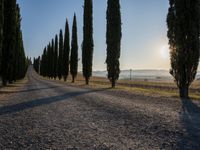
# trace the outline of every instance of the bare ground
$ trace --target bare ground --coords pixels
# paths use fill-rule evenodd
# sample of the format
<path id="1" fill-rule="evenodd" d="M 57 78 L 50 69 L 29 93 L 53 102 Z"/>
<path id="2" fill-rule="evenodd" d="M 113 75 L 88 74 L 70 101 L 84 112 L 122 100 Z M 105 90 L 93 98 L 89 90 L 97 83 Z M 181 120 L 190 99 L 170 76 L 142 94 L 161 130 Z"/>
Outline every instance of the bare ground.
<path id="1" fill-rule="evenodd" d="M 153 97 L 140 94 L 134 94 L 126 91 L 118 90 L 114 90 L 107 88 L 86 88 L 79 86 L 73 86 L 53 81 L 44 80 L 37 75 L 30 69 L 26 80 L 21 81 L 10 87 L 0 89 L 0 149 L 65 149 L 74 150 L 78 149 L 91 150 L 105 150 L 109 149 L 113 150 L 150 149 L 200 149 L 200 105 L 199 101 L 187 100 L 182 100 L 175 98 Z"/>

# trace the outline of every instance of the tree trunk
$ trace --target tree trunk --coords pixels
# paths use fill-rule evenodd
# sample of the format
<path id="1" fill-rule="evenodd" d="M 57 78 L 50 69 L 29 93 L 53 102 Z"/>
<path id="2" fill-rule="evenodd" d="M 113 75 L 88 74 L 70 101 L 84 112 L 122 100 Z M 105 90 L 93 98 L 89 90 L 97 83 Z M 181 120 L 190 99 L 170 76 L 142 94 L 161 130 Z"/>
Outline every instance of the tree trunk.
<path id="1" fill-rule="evenodd" d="M 189 93 L 188 95 L 189 91 L 188 93 L 189 89 L 187 86 L 183 86 L 185 87 L 180 87 L 179 89 L 180 97 L 183 98 L 188 98 L 189 96 L 188 97 Z"/>
<path id="2" fill-rule="evenodd" d="M 113 79 L 112 77 L 112 88 L 115 88 L 115 83 L 116 85 L 115 81 L 114 77 Z"/>
<path id="3" fill-rule="evenodd" d="M 64 81 L 66 82 L 67 81 L 67 77 L 64 77 Z"/>
<path id="4" fill-rule="evenodd" d="M 86 85 L 89 85 L 89 78 L 86 77 L 85 79 Z"/>
<path id="5" fill-rule="evenodd" d="M 75 81 L 75 77 L 73 75 L 72 77 L 72 83 L 76 82 Z"/>
<path id="6" fill-rule="evenodd" d="M 7 86 L 7 81 L 5 80 L 2 81 L 3 86 Z"/>

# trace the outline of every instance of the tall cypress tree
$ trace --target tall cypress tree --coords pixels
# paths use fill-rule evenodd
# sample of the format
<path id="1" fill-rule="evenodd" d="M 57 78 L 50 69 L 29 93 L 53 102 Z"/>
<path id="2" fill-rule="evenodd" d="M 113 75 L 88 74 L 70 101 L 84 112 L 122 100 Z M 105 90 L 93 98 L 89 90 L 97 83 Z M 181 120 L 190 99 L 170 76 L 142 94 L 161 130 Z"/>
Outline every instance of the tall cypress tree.
<path id="1" fill-rule="evenodd" d="M 74 14 L 73 24 L 72 31 L 72 36 L 71 47 L 71 51 L 70 66 L 70 72 L 72 76 L 72 82 L 75 82 L 75 79 L 77 75 L 78 69 L 78 46 L 77 31 L 77 25 L 76 18 L 76 14 Z"/>
<path id="2" fill-rule="evenodd" d="M 19 35 L 20 41 L 19 45 L 20 45 L 19 53 L 18 64 L 19 62 L 18 68 L 19 66 L 18 71 L 18 75 L 17 79 L 20 79 L 24 77 L 26 73 L 29 63 L 30 60 L 27 58 L 26 59 L 25 52 L 23 42 L 23 37 L 22 32 L 20 29 Z"/>
<path id="3" fill-rule="evenodd" d="M 58 65 L 58 77 L 60 81 L 63 75 L 62 72 L 63 74 L 63 34 L 62 30 L 60 30 L 59 39 L 59 50 Z"/>
<path id="4" fill-rule="evenodd" d="M 4 0 L 0 0 L 0 75 L 1 77 L 1 72 L 2 66 L 1 65 L 2 61 L 1 63 L 2 59 L 2 54 L 3 40 L 3 30 L 4 16 L 4 8 L 3 10 L 4 6 Z"/>
<path id="5" fill-rule="evenodd" d="M 40 61 L 40 55 L 38 58 L 34 58 L 34 62 L 33 65 L 36 72 L 39 73 L 39 69 Z"/>
<path id="6" fill-rule="evenodd" d="M 82 53 L 82 59 L 83 71 L 83 75 L 85 78 L 86 84 L 89 84 L 89 80 L 92 75 L 92 71 L 93 51 L 94 44 L 93 43 L 93 15 L 92 17 L 93 9 L 93 1 L 91 0 L 85 0 L 84 3 L 84 19 L 83 36 Z"/>
<path id="7" fill-rule="evenodd" d="M 12 12 L 13 16 L 11 17 L 14 24 L 11 29 L 13 31 L 12 34 L 12 47 L 10 55 L 10 62 L 11 62 L 9 66 L 9 70 L 8 79 L 9 83 L 14 83 L 12 82 L 16 80 L 15 77 L 15 65 L 17 56 L 16 53 L 17 55 L 16 48 L 16 41 L 17 43 L 16 38 L 17 33 L 16 31 L 18 22 L 17 17 L 18 13 L 17 10 L 18 12 L 17 7 L 16 0 L 14 0 L 13 3 L 13 10 L 12 8 L 13 14 Z"/>
<path id="8" fill-rule="evenodd" d="M 36 69 L 36 58 L 34 56 L 33 61 L 33 66 L 36 72 L 37 72 Z"/>
<path id="9" fill-rule="evenodd" d="M 64 64 L 63 62 L 64 67 L 63 65 L 63 71 L 64 81 L 66 81 L 69 73 L 69 62 L 70 46 L 70 40 L 69 29 L 68 20 L 66 19 L 65 31 L 64 44 L 63 60 Z"/>
<path id="10" fill-rule="evenodd" d="M 40 71 L 40 75 L 44 76 L 44 51 L 43 49 L 43 53 L 41 57 Z"/>
<path id="11" fill-rule="evenodd" d="M 47 75 L 50 79 L 51 75 L 51 47 L 50 42 L 47 46 L 47 65 L 48 63 L 47 68 Z"/>
<path id="12" fill-rule="evenodd" d="M 58 78 L 57 77 L 58 72 L 57 74 L 58 70 L 58 37 L 56 34 L 55 39 L 55 43 L 54 48 L 55 46 L 54 50 L 55 48 L 54 55 L 54 79 Z"/>
<path id="13" fill-rule="evenodd" d="M 171 68 L 170 72 L 172 76 L 173 76 L 178 87 L 180 92 L 180 97 L 183 98 L 188 98 L 188 91 L 189 87 L 195 78 L 197 71 L 199 60 L 200 52 L 200 40 L 199 42 L 200 34 L 200 27 L 199 0 L 169 0 L 170 5 L 169 10 L 168 17 L 167 15 L 168 35 L 170 48 L 171 60 Z"/>
<path id="14" fill-rule="evenodd" d="M 119 0 L 108 0 L 107 3 L 107 31 L 106 35 L 107 51 L 107 55 L 106 62 L 107 64 L 108 78 L 112 84 L 113 89 L 114 88 L 116 83 L 116 80 L 118 80 L 120 72 L 120 63 L 119 63 L 121 44 L 121 39 L 122 35 L 121 30 L 121 18 L 120 5 Z"/>
<path id="15" fill-rule="evenodd" d="M 14 60 L 13 75 L 13 79 L 15 82 L 17 78 L 18 79 L 20 73 L 19 66 L 20 65 L 22 65 L 19 62 L 20 57 L 21 43 L 21 22 L 20 9 L 18 4 L 17 3 L 16 12 L 16 36 L 15 47 L 14 54 L 14 58 L 13 62 Z"/>
<path id="16" fill-rule="evenodd" d="M 15 44 L 16 38 L 16 0 L 5 0 L 4 3 L 4 21 L 3 32 L 4 30 L 3 37 L 4 37 L 3 41 L 2 60 L 2 77 L 3 85 L 6 85 L 8 80 L 10 84 L 11 82 L 12 84 L 13 78 L 14 59 Z"/>
<path id="17" fill-rule="evenodd" d="M 51 78 L 54 78 L 54 63 L 55 65 L 54 60 L 54 54 L 55 48 L 54 43 L 54 39 L 52 39 L 51 44 L 51 59 L 50 57 L 51 61 L 51 65 L 50 63 L 51 67 Z"/>
<path id="18" fill-rule="evenodd" d="M 45 47 L 43 52 L 41 64 L 41 75 L 45 77 L 47 76 L 47 66 L 48 68 L 47 59 L 47 48 Z"/>

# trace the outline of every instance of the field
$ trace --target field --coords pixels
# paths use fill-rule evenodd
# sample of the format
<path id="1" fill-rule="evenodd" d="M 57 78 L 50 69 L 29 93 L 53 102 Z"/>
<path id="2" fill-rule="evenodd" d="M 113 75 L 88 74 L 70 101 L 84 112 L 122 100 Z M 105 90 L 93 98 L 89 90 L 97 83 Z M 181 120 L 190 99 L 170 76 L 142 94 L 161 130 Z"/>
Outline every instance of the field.
<path id="1" fill-rule="evenodd" d="M 179 97 L 179 93 L 178 89 L 176 85 L 173 81 L 169 80 L 168 81 L 164 80 L 151 80 L 143 79 L 145 80 L 140 79 L 142 80 L 119 80 L 117 83 L 116 89 L 118 89 L 127 91 L 132 92 L 136 94 L 141 94 L 146 96 L 165 97 L 173 97 L 177 98 Z M 92 77 L 90 80 L 90 85 L 86 87 L 98 88 L 101 87 L 109 87 L 111 86 L 109 81 L 107 78 L 101 77 Z M 190 88 L 190 97 L 191 99 L 200 100 L 200 82 L 199 80 L 195 80 L 192 84 Z M 77 78 L 75 83 L 70 83 L 71 79 L 70 75 L 67 82 L 67 84 L 79 86 L 83 86 L 85 85 L 85 81 L 82 75 L 80 74 L 78 74 Z M 62 79 L 61 82 L 64 82 Z"/>

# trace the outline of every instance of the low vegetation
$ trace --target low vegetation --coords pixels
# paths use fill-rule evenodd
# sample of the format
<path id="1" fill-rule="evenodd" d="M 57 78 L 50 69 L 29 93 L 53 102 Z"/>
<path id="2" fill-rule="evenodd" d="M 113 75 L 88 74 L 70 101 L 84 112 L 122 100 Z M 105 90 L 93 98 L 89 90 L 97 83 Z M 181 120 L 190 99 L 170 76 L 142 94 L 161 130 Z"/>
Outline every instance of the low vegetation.
<path id="1" fill-rule="evenodd" d="M 117 84 L 116 91 L 117 89 L 135 93 L 135 94 L 148 96 L 153 97 L 172 97 L 179 98 L 178 90 L 179 90 L 174 82 L 170 81 L 170 82 L 163 81 L 159 82 L 154 80 L 150 81 L 140 80 L 131 80 L 133 81 L 127 80 L 119 80 Z M 78 74 L 77 77 L 76 83 L 72 83 L 68 82 L 66 84 L 71 86 L 75 86 L 89 88 L 108 88 L 110 87 L 110 83 L 106 78 L 100 77 L 91 77 L 90 84 L 91 85 L 85 86 L 85 81 L 84 77 L 80 74 Z M 200 100 L 200 88 L 199 90 L 200 85 L 200 81 L 197 81 L 197 80 L 191 85 L 190 92 L 190 98 L 196 100 Z M 71 77 L 68 78 L 71 79 Z M 47 80 L 49 79 L 47 78 L 46 78 Z M 63 82 L 63 80 L 60 81 Z"/>

